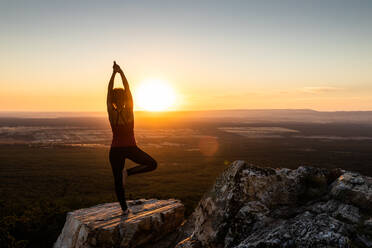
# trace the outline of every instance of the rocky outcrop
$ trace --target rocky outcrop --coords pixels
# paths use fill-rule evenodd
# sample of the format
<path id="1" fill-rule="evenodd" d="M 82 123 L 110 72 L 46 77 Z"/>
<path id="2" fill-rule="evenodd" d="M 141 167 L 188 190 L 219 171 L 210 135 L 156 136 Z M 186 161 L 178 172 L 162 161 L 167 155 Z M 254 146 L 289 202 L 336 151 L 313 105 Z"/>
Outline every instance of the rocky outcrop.
<path id="1" fill-rule="evenodd" d="M 191 235 L 178 244 L 176 248 L 225 247 L 248 248 L 259 247 L 372 247 L 372 179 L 356 173 L 340 170 L 331 170 L 309 167 L 300 167 L 296 170 L 264 168 L 256 167 L 242 161 L 236 161 L 217 179 L 215 185 L 202 199 L 192 215 L 181 231 Z"/>
<path id="2" fill-rule="evenodd" d="M 68 214 L 65 226 L 54 247 L 58 248 L 83 247 L 152 247 L 161 248 L 165 247 L 188 248 L 223 248 L 296 247 L 372 247 L 372 178 L 356 173 L 338 169 L 332 170 L 310 167 L 300 167 L 296 170 L 264 168 L 254 166 L 243 161 L 236 161 L 229 166 L 216 181 L 210 191 L 205 194 L 188 220 L 180 225 L 183 220 L 183 206 L 178 200 L 150 200 L 128 201 L 133 214 L 122 218 L 119 203 L 102 204 L 91 208 L 74 211 Z"/>
<path id="3" fill-rule="evenodd" d="M 111 203 L 103 204 L 88 208 L 74 211 L 67 214 L 66 222 L 64 227 L 53 248 L 78 248 L 109 247 L 137 247 L 142 246 L 165 247 L 169 247 L 169 242 L 164 241 L 164 237 L 168 235 L 175 230 L 184 221 L 184 206 L 180 201 L 172 199 L 168 200 L 161 200 L 152 199 L 148 200 L 143 200 L 127 201 L 131 212 L 128 216 L 123 216 L 119 203 Z"/>

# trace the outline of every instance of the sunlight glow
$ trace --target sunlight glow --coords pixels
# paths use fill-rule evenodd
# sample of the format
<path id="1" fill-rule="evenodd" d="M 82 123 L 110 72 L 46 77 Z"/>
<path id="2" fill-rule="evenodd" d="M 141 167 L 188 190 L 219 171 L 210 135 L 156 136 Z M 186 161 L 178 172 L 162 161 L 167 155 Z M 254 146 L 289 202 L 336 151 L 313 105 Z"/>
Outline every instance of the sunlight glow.
<path id="1" fill-rule="evenodd" d="M 176 98 L 175 93 L 169 84 L 162 80 L 153 79 L 149 79 L 141 83 L 137 88 L 135 92 L 135 98 L 134 100 L 140 109 L 143 109 L 149 111 L 164 111 L 168 110 L 175 104 Z"/>

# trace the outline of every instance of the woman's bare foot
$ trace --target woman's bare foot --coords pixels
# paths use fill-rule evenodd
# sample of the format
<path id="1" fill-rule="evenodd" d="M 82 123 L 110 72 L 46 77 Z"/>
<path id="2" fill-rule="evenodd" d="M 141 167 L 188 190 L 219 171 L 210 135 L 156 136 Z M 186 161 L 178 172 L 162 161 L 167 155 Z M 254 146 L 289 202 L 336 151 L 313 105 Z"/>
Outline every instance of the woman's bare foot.
<path id="1" fill-rule="evenodd" d="M 127 216 L 128 216 L 130 212 L 129 208 L 125 209 L 127 210 L 122 210 L 122 215 Z"/>

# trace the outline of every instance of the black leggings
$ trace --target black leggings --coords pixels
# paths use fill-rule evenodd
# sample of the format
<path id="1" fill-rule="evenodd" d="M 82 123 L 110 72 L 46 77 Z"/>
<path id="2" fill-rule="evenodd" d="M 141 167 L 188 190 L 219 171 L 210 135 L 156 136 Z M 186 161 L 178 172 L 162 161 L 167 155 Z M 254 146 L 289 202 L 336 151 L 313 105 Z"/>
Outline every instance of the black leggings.
<path id="1" fill-rule="evenodd" d="M 140 173 L 148 172 L 157 169 L 157 162 L 149 155 L 136 146 L 131 146 L 129 147 L 110 147 L 109 157 L 114 177 L 116 194 L 122 209 L 122 210 L 126 210 L 127 206 L 125 197 L 125 193 L 122 180 L 122 172 L 124 168 L 125 164 L 125 159 L 129 159 L 136 163 L 140 164 L 134 167 L 127 170 L 128 176 Z"/>

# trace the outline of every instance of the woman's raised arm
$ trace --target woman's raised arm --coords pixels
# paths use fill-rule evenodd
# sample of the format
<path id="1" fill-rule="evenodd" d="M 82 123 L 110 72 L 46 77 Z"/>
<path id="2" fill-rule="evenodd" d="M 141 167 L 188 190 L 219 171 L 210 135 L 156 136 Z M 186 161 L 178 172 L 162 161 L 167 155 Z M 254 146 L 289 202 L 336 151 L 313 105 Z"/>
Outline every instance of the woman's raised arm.
<path id="1" fill-rule="evenodd" d="M 121 71 L 121 68 L 116 63 L 116 61 L 114 61 L 113 70 L 113 72 L 110 79 L 108 87 L 107 100 L 107 105 L 108 107 L 112 105 L 113 89 L 114 81 L 116 73 Z"/>
<path id="2" fill-rule="evenodd" d="M 110 79 L 108 86 L 107 99 L 107 106 L 109 107 L 112 103 L 112 96 L 113 90 L 114 80 L 116 72 L 114 70 L 113 72 Z"/>
<path id="3" fill-rule="evenodd" d="M 126 98 L 127 102 L 126 100 L 127 107 L 131 108 L 132 110 L 133 106 L 133 100 L 129 85 L 129 84 L 122 70 L 120 69 L 119 73 L 120 73 L 125 90 Z"/>

